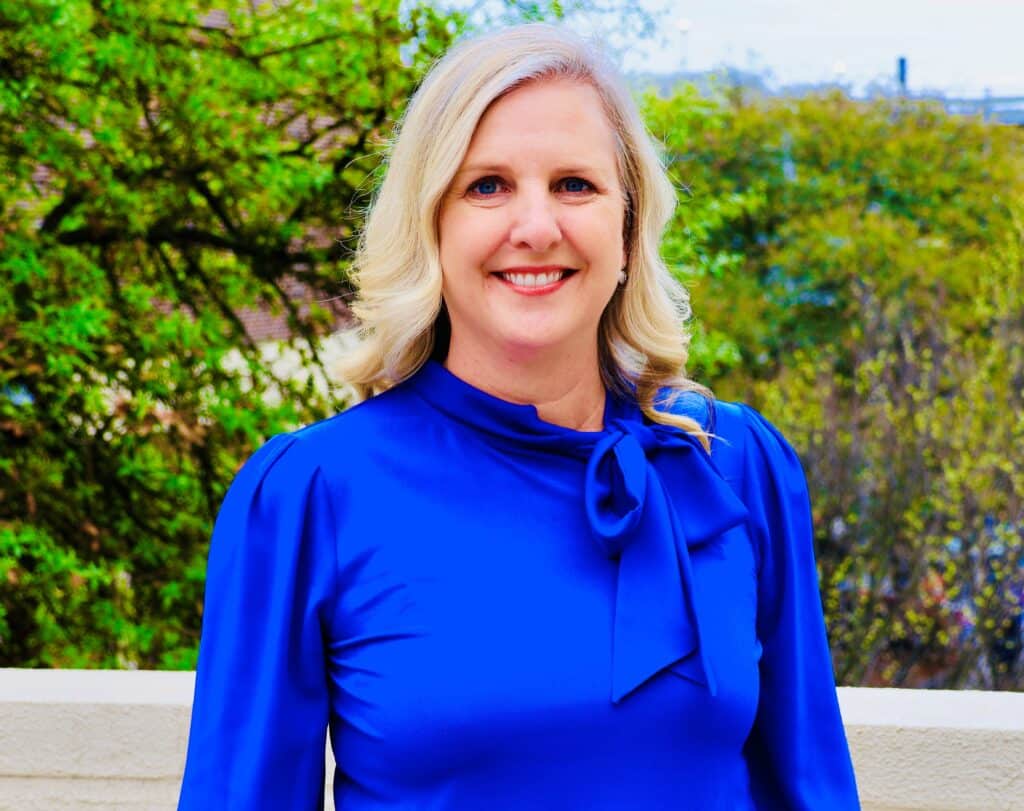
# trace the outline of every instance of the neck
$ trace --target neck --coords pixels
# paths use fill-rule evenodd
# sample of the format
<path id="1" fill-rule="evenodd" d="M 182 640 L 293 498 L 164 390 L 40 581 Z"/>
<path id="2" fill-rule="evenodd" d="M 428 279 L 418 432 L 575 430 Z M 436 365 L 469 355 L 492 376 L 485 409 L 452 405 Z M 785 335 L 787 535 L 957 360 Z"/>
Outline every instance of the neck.
<path id="1" fill-rule="evenodd" d="M 470 385 L 507 402 L 534 405 L 541 420 L 579 431 L 598 431 L 602 429 L 606 394 L 600 375 L 596 341 L 589 350 L 576 353 L 561 351 L 521 351 L 511 350 L 489 353 L 468 350 L 453 340 L 444 364 L 445 368 Z"/>

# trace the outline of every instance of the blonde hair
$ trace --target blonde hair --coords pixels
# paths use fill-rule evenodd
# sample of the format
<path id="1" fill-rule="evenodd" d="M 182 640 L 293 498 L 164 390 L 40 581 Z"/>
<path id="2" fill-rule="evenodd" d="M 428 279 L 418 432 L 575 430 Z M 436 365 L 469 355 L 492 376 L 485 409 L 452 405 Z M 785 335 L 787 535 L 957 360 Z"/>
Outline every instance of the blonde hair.
<path id="1" fill-rule="evenodd" d="M 441 201 L 464 157 L 481 117 L 497 99 L 529 82 L 560 77 L 589 84 L 598 92 L 616 138 L 620 179 L 626 198 L 627 281 L 612 296 L 599 325 L 599 357 L 604 385 L 619 395 L 634 397 L 647 417 L 658 422 L 677 426 L 699 437 L 706 448 L 708 436 L 697 419 L 663 410 L 683 391 L 708 392 L 684 376 L 689 336 L 683 325 L 690 314 L 688 296 L 660 258 L 660 239 L 675 207 L 675 193 L 624 82 L 600 51 L 561 27 L 535 23 L 506 28 L 456 44 L 429 72 L 408 106 L 391 150 L 387 170 L 367 220 L 352 270 L 358 294 L 351 308 L 359 323 L 357 345 L 341 362 L 339 372 L 362 399 L 380 393 L 413 375 L 438 350 L 437 339 L 447 341 L 448 320 L 442 304 L 442 281 L 437 223 Z"/>

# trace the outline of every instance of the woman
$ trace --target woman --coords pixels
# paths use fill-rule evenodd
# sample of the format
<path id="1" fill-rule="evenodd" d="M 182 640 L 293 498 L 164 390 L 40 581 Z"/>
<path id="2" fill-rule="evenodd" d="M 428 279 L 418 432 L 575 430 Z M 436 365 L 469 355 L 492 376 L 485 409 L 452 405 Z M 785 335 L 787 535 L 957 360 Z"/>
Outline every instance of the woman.
<path id="1" fill-rule="evenodd" d="M 713 402 L 683 376 L 685 299 L 659 258 L 658 243 L 675 198 L 628 94 L 607 64 L 576 38 L 557 28 L 530 24 L 462 43 L 433 69 L 409 106 L 357 260 L 362 343 L 345 372 L 371 398 L 340 416 L 268 442 L 241 471 L 226 499 L 214 531 L 182 809 L 315 809 L 322 804 L 325 729 L 336 759 L 334 798 L 337 809 L 856 809 L 856 788 L 837 704 L 816 580 L 805 482 L 794 452 L 762 418 L 745 407 Z"/>

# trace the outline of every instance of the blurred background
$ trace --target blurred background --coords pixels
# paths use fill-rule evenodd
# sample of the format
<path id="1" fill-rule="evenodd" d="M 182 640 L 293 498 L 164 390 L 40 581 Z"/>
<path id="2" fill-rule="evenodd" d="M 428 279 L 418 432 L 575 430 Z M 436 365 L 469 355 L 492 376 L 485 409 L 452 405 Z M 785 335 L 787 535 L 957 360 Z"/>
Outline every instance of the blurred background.
<path id="1" fill-rule="evenodd" d="M 427 66 L 461 34 L 507 22 L 556 18 L 604 38 L 624 68 L 680 194 L 664 246 L 665 260 L 691 290 L 695 314 L 690 374 L 721 396 L 754 404 L 778 425 L 802 455 L 812 495 L 821 588 L 839 682 L 844 684 L 1024 690 L 1024 63 L 1019 42 L 1024 5 L 1006 0 L 829 3 L 650 0 L 401 3 L 384 0 L 20 0 L 0 5 L 0 667 L 193 668 L 198 644 L 207 542 L 219 502 L 240 463 L 269 436 L 342 410 L 350 398 L 330 370 L 344 343 L 349 264 L 395 122 Z"/>

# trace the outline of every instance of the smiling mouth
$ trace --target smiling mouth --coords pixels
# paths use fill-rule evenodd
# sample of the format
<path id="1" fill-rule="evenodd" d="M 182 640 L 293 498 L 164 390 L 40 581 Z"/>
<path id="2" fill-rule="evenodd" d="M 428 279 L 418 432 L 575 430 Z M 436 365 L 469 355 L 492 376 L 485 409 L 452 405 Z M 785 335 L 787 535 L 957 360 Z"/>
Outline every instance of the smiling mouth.
<path id="1" fill-rule="evenodd" d="M 494 275 L 509 283 L 518 287 L 535 288 L 548 286 L 559 282 L 575 273 L 576 269 L 565 269 L 536 273 L 527 273 L 513 272 L 509 273 L 499 272 Z"/>

